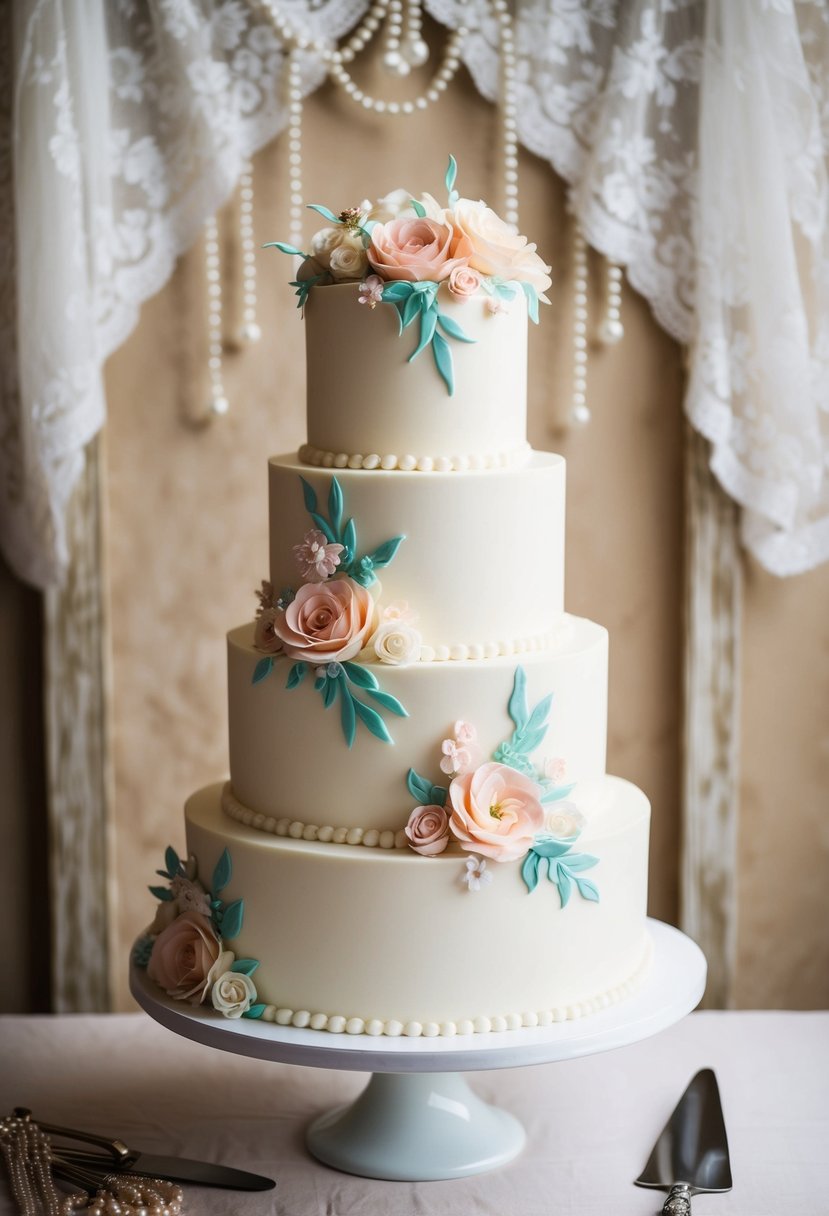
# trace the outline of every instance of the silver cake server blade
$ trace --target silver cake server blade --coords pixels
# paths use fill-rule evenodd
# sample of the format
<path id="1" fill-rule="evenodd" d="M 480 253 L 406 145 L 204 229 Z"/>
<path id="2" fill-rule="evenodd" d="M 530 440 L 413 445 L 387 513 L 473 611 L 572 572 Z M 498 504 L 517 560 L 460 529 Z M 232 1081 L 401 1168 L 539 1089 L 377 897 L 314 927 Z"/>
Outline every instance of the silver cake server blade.
<path id="1" fill-rule="evenodd" d="M 694 1194 L 726 1192 L 732 1188 L 728 1143 L 717 1081 L 712 1069 L 702 1069 L 692 1079 L 656 1142 L 643 1172 L 636 1180 L 636 1185 L 664 1189 L 670 1192 L 662 1210 L 664 1216 L 691 1216 L 691 1198 Z"/>

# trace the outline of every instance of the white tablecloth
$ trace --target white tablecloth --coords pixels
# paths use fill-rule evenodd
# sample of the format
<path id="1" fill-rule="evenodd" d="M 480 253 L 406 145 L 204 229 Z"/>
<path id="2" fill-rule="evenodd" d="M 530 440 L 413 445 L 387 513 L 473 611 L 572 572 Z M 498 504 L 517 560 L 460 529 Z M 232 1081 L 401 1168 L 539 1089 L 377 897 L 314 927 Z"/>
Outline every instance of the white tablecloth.
<path id="1" fill-rule="evenodd" d="M 463 1180 L 411 1184 L 368 1180 L 339 1173 L 315 1162 L 304 1150 L 304 1127 L 316 1114 L 359 1093 L 366 1076 L 268 1063 L 237 1057 L 179 1038 L 143 1015 L 0 1018 L 0 1114 L 22 1104 L 46 1121 L 117 1135 L 143 1149 L 219 1161 L 277 1178 L 276 1190 L 255 1195 L 187 1187 L 185 1210 L 188 1216 L 541 1216 L 650 1216 L 659 1210 L 658 1194 L 631 1185 L 688 1080 L 701 1067 L 712 1066 L 718 1074 L 730 1143 L 734 1189 L 730 1194 L 701 1196 L 694 1200 L 694 1216 L 829 1216 L 829 1013 L 701 1013 L 650 1039 L 616 1051 L 560 1063 L 470 1075 L 472 1086 L 481 1096 L 515 1113 L 525 1125 L 529 1141 L 523 1155 L 501 1170 Z M 5 1185 L 0 1181 L 0 1216 L 14 1212 Z"/>

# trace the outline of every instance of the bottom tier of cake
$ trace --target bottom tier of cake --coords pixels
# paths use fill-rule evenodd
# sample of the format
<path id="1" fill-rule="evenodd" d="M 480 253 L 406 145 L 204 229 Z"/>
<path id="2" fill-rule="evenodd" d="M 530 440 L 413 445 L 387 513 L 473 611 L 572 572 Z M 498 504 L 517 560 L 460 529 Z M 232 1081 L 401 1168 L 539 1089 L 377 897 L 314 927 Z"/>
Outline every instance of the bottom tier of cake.
<path id="1" fill-rule="evenodd" d="M 554 859 L 544 858 L 527 869 L 525 862 L 480 864 L 458 849 L 429 858 L 404 850 L 385 850 L 280 837 L 237 823 L 222 812 L 221 784 L 197 792 L 185 805 L 187 846 L 205 880 L 214 873 L 227 849 L 231 876 L 220 893 L 226 907 L 241 900 L 242 924 L 230 947 L 238 958 L 258 962 L 253 979 L 265 1019 L 329 1031 L 372 1034 L 449 1035 L 541 1025 L 587 1014 L 625 996 L 643 973 L 649 957 L 646 916 L 649 803 L 638 787 L 608 776 L 574 792 L 588 822 L 560 869 Z"/>

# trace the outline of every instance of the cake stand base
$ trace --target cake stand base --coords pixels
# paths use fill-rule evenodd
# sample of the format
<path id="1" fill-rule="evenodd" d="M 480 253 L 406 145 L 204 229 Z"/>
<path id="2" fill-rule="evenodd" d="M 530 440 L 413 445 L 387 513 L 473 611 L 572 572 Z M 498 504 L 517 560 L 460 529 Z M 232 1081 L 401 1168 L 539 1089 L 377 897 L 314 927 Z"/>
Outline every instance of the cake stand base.
<path id="1" fill-rule="evenodd" d="M 515 1116 L 481 1101 L 458 1073 L 373 1074 L 365 1091 L 352 1103 L 316 1118 L 307 1131 L 306 1144 L 315 1158 L 342 1171 L 366 1177 L 397 1181 L 414 1181 L 458 1178 L 484 1172 L 506 1164 L 522 1151 L 526 1139 L 524 1129 Z"/>
<path id="2" fill-rule="evenodd" d="M 307 1149 L 319 1160 L 346 1173 L 395 1181 L 424 1181 L 458 1178 L 491 1170 L 512 1160 L 523 1148 L 526 1133 L 515 1116 L 482 1102 L 457 1073 L 547 1063 L 627 1046 L 651 1036 L 679 1021 L 697 1005 L 705 989 L 706 960 L 694 942 L 672 927 L 650 919 L 648 929 L 653 947 L 653 962 L 639 989 L 622 1002 L 586 1017 L 549 1026 L 450 1038 L 393 1038 L 329 1033 L 242 1019 L 223 1019 L 211 1009 L 174 1002 L 149 981 L 144 970 L 132 966 L 129 986 L 138 1003 L 159 1023 L 187 1038 L 239 1055 L 309 1066 L 373 1073 L 367 1087 L 354 1102 L 319 1116 L 307 1130 Z"/>

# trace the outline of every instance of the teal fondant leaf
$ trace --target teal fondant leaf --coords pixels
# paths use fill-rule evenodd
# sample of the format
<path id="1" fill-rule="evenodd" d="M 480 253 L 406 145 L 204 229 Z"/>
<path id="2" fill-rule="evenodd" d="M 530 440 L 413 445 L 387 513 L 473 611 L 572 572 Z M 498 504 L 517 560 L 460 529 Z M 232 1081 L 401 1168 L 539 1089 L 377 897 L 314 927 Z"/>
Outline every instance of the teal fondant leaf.
<path id="1" fill-rule="evenodd" d="M 350 518 L 345 527 L 342 541 L 345 551 L 342 557 L 342 564 L 347 566 L 356 554 L 357 542 L 356 528 L 353 518 Z"/>
<path id="2" fill-rule="evenodd" d="M 318 691 L 323 690 L 326 686 L 328 678 L 324 671 L 315 677 L 314 684 L 314 689 Z"/>
<path id="3" fill-rule="evenodd" d="M 448 788 L 436 785 L 432 785 L 431 790 L 431 803 L 441 806 L 445 806 L 448 796 Z"/>
<path id="4" fill-rule="evenodd" d="M 339 685 L 337 680 L 325 677 L 320 687 L 323 688 L 323 704 L 325 709 L 329 708 L 335 701 Z"/>
<path id="5" fill-rule="evenodd" d="M 533 751 L 540 745 L 547 733 L 546 725 L 536 730 L 530 730 L 528 726 L 524 731 L 517 735 L 514 744 L 517 750 L 526 755 Z"/>
<path id="6" fill-rule="evenodd" d="M 172 846 L 168 846 L 165 851 L 165 863 L 168 873 L 171 878 L 179 874 L 182 869 L 181 863 L 178 854 Z"/>
<path id="7" fill-rule="evenodd" d="M 388 566 L 396 554 L 402 542 L 406 539 L 405 535 L 398 535 L 380 545 L 370 556 L 370 561 L 374 567 L 383 567 Z"/>
<path id="8" fill-rule="evenodd" d="M 228 884 L 232 875 L 232 865 L 230 853 L 226 847 L 222 853 L 213 871 L 211 893 L 215 898 Z"/>
<path id="9" fill-rule="evenodd" d="M 413 293 L 414 285 L 411 281 L 397 280 L 388 284 L 383 288 L 382 297 L 383 301 L 399 302 L 406 299 Z"/>
<path id="10" fill-rule="evenodd" d="M 312 514 L 317 511 L 317 498 L 316 493 L 312 486 L 308 483 L 306 479 L 300 476 L 300 480 L 303 488 L 304 503 L 307 511 Z"/>
<path id="11" fill-rule="evenodd" d="M 527 301 L 528 313 L 530 320 L 537 325 L 539 321 L 539 303 L 538 294 L 535 288 L 529 282 L 521 281 L 520 286 L 523 291 Z"/>
<path id="12" fill-rule="evenodd" d="M 436 367 L 447 388 L 449 396 L 454 395 L 454 374 L 452 354 L 447 341 L 440 333 L 435 332 L 433 337 L 431 346 Z"/>
<path id="13" fill-rule="evenodd" d="M 409 717 L 408 712 L 400 702 L 392 695 L 378 688 L 373 690 L 368 690 L 370 696 L 386 709 L 398 716 L 403 717 Z"/>
<path id="14" fill-rule="evenodd" d="M 174 898 L 172 893 L 168 888 L 157 886 L 150 886 L 149 891 L 159 900 L 163 902 L 171 902 Z"/>
<path id="15" fill-rule="evenodd" d="M 261 1019 L 267 1006 L 263 1003 L 256 1003 L 243 1013 L 243 1017 L 253 1020 Z"/>
<path id="16" fill-rule="evenodd" d="M 589 879 L 585 878 L 576 878 L 576 884 L 580 893 L 583 898 L 593 902 L 600 902 L 598 887 Z"/>
<path id="17" fill-rule="evenodd" d="M 229 969 L 233 972 L 248 975 L 252 975 L 261 964 L 258 960 L 246 958 L 236 959 Z"/>
<path id="18" fill-rule="evenodd" d="M 398 336 L 402 335 L 404 329 L 403 318 L 405 308 L 403 303 L 401 302 L 390 301 L 394 307 L 398 322 Z"/>
<path id="19" fill-rule="evenodd" d="M 565 867 L 560 862 L 556 864 L 554 879 L 551 871 L 550 876 L 553 880 L 557 884 L 561 901 L 561 907 L 564 908 L 568 903 L 572 887 L 572 883 L 569 875 Z"/>
<path id="20" fill-rule="evenodd" d="M 530 715 L 526 728 L 528 731 L 541 729 L 543 727 L 546 733 L 546 719 L 549 713 L 552 702 L 552 694 L 549 694 L 537 704 Z M 530 747 L 526 750 L 532 750 Z"/>
<path id="21" fill-rule="evenodd" d="M 423 301 L 423 296 L 412 294 L 403 302 L 400 315 L 401 317 L 401 331 L 413 323 L 420 312 Z"/>
<path id="22" fill-rule="evenodd" d="M 508 703 L 508 712 L 518 731 L 523 730 L 527 722 L 528 712 L 526 697 L 526 674 L 523 667 L 519 666 L 515 669 L 513 690 Z"/>
<path id="23" fill-rule="evenodd" d="M 440 312 L 437 316 L 438 323 L 445 333 L 456 340 L 467 343 L 474 344 L 476 340 L 467 335 L 458 323 L 453 318 Z"/>
<path id="24" fill-rule="evenodd" d="M 410 203 L 416 215 L 420 218 L 426 218 L 426 209 L 418 200 L 410 199 Z"/>
<path id="25" fill-rule="evenodd" d="M 453 155 L 450 154 L 445 177 L 445 183 L 447 192 L 451 196 L 454 190 L 457 176 L 457 163 Z M 453 204 L 450 199 L 450 206 Z"/>
<path id="26" fill-rule="evenodd" d="M 336 477 L 333 477 L 329 492 L 328 505 L 329 517 L 332 529 L 336 538 L 339 534 L 342 522 L 343 502 L 343 494 L 339 483 Z"/>
<path id="27" fill-rule="evenodd" d="M 418 803 L 422 805 L 429 805 L 433 802 L 431 797 L 432 786 L 431 782 L 417 773 L 413 768 L 409 768 L 407 775 L 406 782 L 408 790 Z"/>
<path id="28" fill-rule="evenodd" d="M 580 872 L 589 869 L 598 864 L 598 858 L 592 855 L 586 854 L 571 854 L 565 857 L 563 864 L 567 867 L 568 871 L 575 872 Z"/>
<path id="29" fill-rule="evenodd" d="M 568 785 L 552 788 L 548 790 L 541 796 L 540 801 L 543 803 L 548 803 L 560 800 L 568 796 L 574 788 L 575 782 Z"/>
<path id="30" fill-rule="evenodd" d="M 292 245 L 284 242 L 276 241 L 263 243 L 262 248 L 274 247 L 286 254 L 307 258 L 309 255 Z"/>
<path id="31" fill-rule="evenodd" d="M 346 683 L 344 676 L 337 680 L 341 695 L 341 721 L 343 733 L 348 747 L 352 747 L 355 739 L 356 731 L 356 725 L 355 702 L 351 692 Z"/>
<path id="32" fill-rule="evenodd" d="M 377 711 L 354 698 L 353 705 L 357 715 L 368 729 L 372 735 L 384 742 L 393 743 L 393 740 L 383 720 Z"/>
<path id="33" fill-rule="evenodd" d="M 342 222 L 331 210 L 324 206 L 316 204 L 307 204 L 307 209 L 311 209 L 317 212 L 331 223 L 340 225 Z"/>
<path id="34" fill-rule="evenodd" d="M 532 847 L 540 856 L 553 859 L 561 857 L 568 852 L 571 847 L 571 843 L 551 836 L 543 836 L 536 839 Z"/>
<path id="35" fill-rule="evenodd" d="M 328 543 L 336 543 L 337 539 L 334 531 L 328 522 L 323 516 L 316 512 L 311 512 L 311 518 L 317 527 L 325 536 Z"/>
<path id="36" fill-rule="evenodd" d="M 437 321 L 437 310 L 436 305 L 424 307 L 421 311 L 421 322 L 419 342 L 414 350 L 408 357 L 408 362 L 412 362 L 434 338 Z"/>
<path id="37" fill-rule="evenodd" d="M 303 662 L 296 662 L 291 666 L 286 683 L 286 689 L 292 689 L 298 686 L 304 678 L 307 670 L 307 664 Z"/>
<path id="38" fill-rule="evenodd" d="M 493 280 L 494 288 L 494 294 L 500 298 L 510 301 L 514 299 L 517 293 L 517 286 L 512 282 L 506 282 L 496 279 Z"/>
<path id="39" fill-rule="evenodd" d="M 342 663 L 343 669 L 350 681 L 359 687 L 371 690 L 376 690 L 380 687 L 376 677 L 369 669 L 349 661 Z"/>
<path id="40" fill-rule="evenodd" d="M 254 670 L 251 683 L 255 685 L 259 683 L 269 676 L 274 666 L 274 661 L 272 657 L 268 656 L 263 658 L 258 661 Z"/>
<path id="41" fill-rule="evenodd" d="M 238 935 L 243 925 L 244 911 L 244 900 L 238 899 L 227 905 L 221 914 L 220 923 L 222 939 L 232 940 Z"/>
<path id="42" fill-rule="evenodd" d="M 524 882 L 530 892 L 534 891 L 538 883 L 539 877 L 539 872 L 540 858 L 534 846 L 528 852 L 522 865 L 521 874 Z"/>

